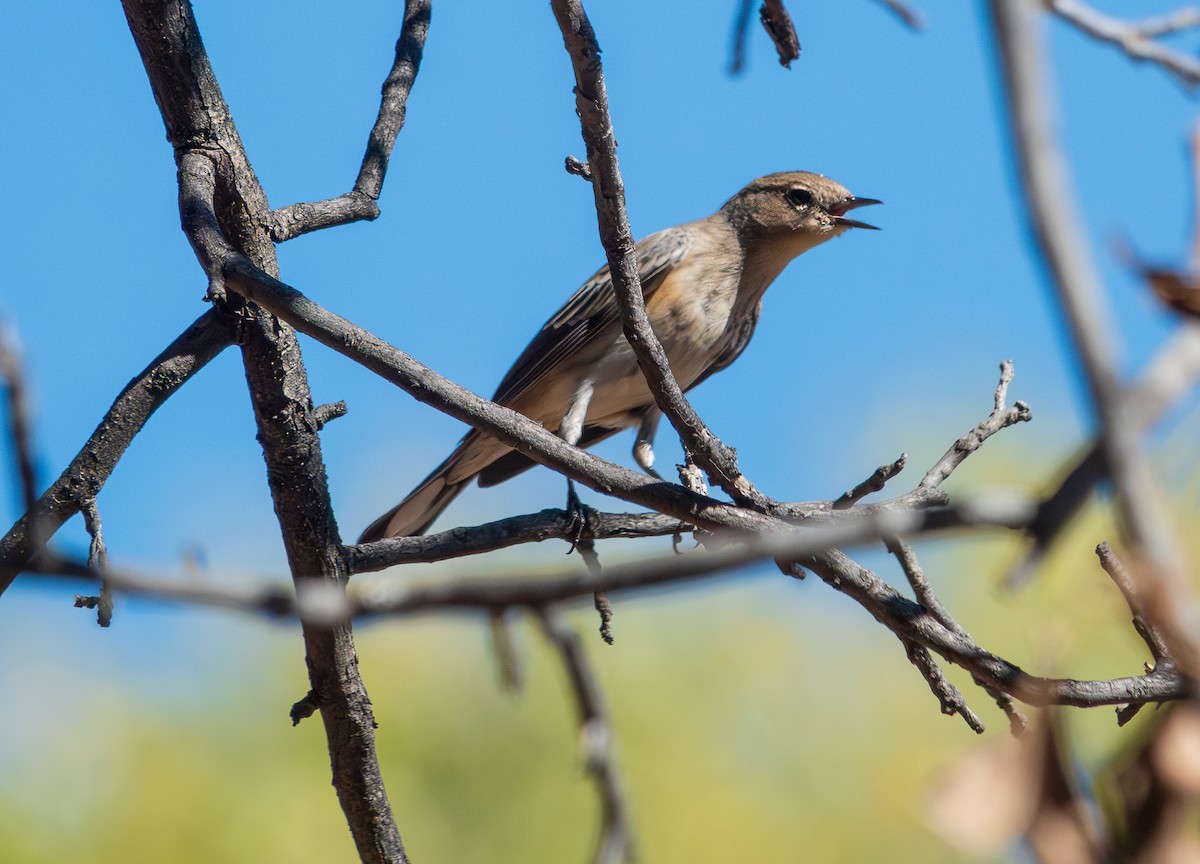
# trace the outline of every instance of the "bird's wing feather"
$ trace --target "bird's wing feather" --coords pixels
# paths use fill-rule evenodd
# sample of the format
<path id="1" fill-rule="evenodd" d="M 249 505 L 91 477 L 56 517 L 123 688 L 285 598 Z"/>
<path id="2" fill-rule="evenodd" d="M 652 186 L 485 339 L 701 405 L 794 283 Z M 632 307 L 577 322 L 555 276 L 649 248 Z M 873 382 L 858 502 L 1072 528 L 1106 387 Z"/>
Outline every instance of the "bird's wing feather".
<path id="1" fill-rule="evenodd" d="M 606 265 L 586 282 L 540 330 L 502 380 L 493 398 L 493 402 L 508 405 L 548 375 L 564 360 L 585 355 L 588 345 L 603 334 L 611 334 L 611 328 L 621 320 L 609 269 Z M 647 236 L 636 247 L 643 298 L 647 300 L 687 252 L 691 242 L 691 233 L 685 225 Z"/>

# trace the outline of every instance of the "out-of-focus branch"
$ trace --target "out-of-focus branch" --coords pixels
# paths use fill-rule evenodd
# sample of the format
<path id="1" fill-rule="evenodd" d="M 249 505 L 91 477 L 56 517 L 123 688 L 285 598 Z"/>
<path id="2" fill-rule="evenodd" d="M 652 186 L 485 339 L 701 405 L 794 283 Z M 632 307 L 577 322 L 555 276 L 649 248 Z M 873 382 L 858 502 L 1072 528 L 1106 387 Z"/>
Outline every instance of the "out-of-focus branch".
<path id="1" fill-rule="evenodd" d="M 1172 15 L 1140 22 L 1129 22 L 1111 17 L 1078 0 L 1043 0 L 1046 8 L 1055 15 L 1094 39 L 1114 45 L 1125 53 L 1131 60 L 1149 62 L 1165 70 L 1190 89 L 1200 83 L 1200 63 L 1195 58 L 1173 51 L 1153 38 L 1200 26 L 1200 9 L 1188 8 L 1179 10 Z"/>
<path id="2" fill-rule="evenodd" d="M 1165 347 L 1161 349 L 1126 397 L 1127 410 L 1142 435 L 1152 428 L 1169 408 L 1195 386 L 1200 377 L 1200 322 L 1186 321 Z M 1021 562 L 1005 580 L 1011 587 L 1023 584 L 1064 527 L 1079 511 L 1097 485 L 1107 474 L 1100 441 L 1095 440 L 1068 459 L 1058 473 L 1059 478 L 1052 492 L 1039 503 L 1038 514 L 1028 531 L 1034 543 Z"/>
<path id="3" fill-rule="evenodd" d="M 600 803 L 600 828 L 593 860 L 594 864 L 612 864 L 636 859 L 631 818 L 614 742 L 614 735 L 602 691 L 579 638 L 570 626 L 562 609 L 557 606 L 544 606 L 534 610 L 544 634 L 557 653 L 566 671 L 579 717 L 581 746 L 586 771 L 594 781 Z"/>
<path id="4" fill-rule="evenodd" d="M 234 318 L 214 309 L 206 312 L 165 349 L 122 390 L 80 451 L 58 478 L 0 541 L 0 594 L 4 591 L 27 562 L 41 550 L 50 537 L 89 500 L 94 500 L 129 445 L 157 409 L 188 380 L 222 350 L 233 343 L 236 336 Z"/>
<path id="5" fill-rule="evenodd" d="M 0 374 L 6 394 L 8 424 L 15 462 L 15 472 L 25 509 L 31 511 L 37 501 L 37 487 L 31 431 L 31 421 L 25 374 L 15 332 L 0 321 Z"/>
<path id="6" fill-rule="evenodd" d="M 738 503 L 764 510 L 770 503 L 738 470 L 735 451 L 718 440 L 695 412 L 672 375 L 664 349 L 651 328 L 644 306 L 634 245 L 625 204 L 624 191 L 616 153 L 616 141 L 609 111 L 599 46 L 580 0 L 552 0 L 551 4 L 571 60 L 575 78 L 576 104 L 590 167 L 600 235 L 605 250 L 616 298 L 621 310 L 625 334 L 656 403 L 678 433 L 685 448 L 709 477 Z"/>
<path id="7" fill-rule="evenodd" d="M 1005 93 L 1032 232 L 1049 271 L 1068 324 L 1098 418 L 1103 452 L 1113 483 L 1118 512 L 1148 577 L 1161 581 L 1163 590 L 1151 592 L 1163 601 L 1155 616 L 1182 645 L 1186 669 L 1196 666 L 1197 648 L 1186 634 L 1195 633 L 1196 610 L 1183 587 L 1185 567 L 1164 499 L 1150 464 L 1140 446 L 1140 428 L 1127 409 L 1117 369 L 1117 334 L 1110 321 L 1098 274 L 1091 259 L 1067 177 L 1067 167 L 1055 134 L 1043 38 L 1034 0 L 991 0 L 992 19 L 1005 83 Z"/>
<path id="8" fill-rule="evenodd" d="M 912 29 L 917 30 L 923 29 L 926 25 L 923 17 L 917 10 L 898 0 L 877 0 L 877 2 L 884 6 L 892 12 L 906 25 Z"/>
<path id="9" fill-rule="evenodd" d="M 339 197 L 316 202 L 294 204 L 274 211 L 271 215 L 271 236 L 278 243 L 309 232 L 361 220 L 374 220 L 380 213 L 377 204 L 396 139 L 405 122 L 408 96 L 418 73 L 430 21 L 430 0 L 407 0 L 401 34 L 396 45 L 394 63 L 382 87 L 382 99 L 376 122 L 369 136 L 366 152 L 353 190 Z"/>

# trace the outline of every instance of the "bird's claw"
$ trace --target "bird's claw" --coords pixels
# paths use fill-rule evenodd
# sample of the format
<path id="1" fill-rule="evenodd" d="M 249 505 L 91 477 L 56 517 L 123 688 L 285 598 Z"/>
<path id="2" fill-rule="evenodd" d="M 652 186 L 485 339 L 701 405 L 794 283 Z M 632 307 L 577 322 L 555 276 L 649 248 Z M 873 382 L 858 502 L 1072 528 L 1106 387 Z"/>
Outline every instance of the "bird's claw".
<path id="1" fill-rule="evenodd" d="M 566 507 L 566 519 L 565 532 L 570 543 L 569 554 L 576 551 L 582 542 L 590 539 L 591 532 L 590 517 L 590 509 L 582 503 L 576 491 L 573 481 L 568 478 L 568 491 Z"/>

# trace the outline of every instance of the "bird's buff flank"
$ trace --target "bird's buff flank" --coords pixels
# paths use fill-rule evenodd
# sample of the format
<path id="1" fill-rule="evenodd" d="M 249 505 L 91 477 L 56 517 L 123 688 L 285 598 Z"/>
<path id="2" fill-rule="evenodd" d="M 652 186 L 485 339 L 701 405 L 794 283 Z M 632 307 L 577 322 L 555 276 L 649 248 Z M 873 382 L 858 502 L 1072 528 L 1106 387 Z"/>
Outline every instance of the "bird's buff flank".
<path id="1" fill-rule="evenodd" d="M 809 172 L 783 172 L 755 179 L 709 217 L 652 234 L 637 244 L 638 263 L 647 316 L 668 357 L 671 370 L 682 389 L 689 389 L 732 363 L 747 346 L 759 318 L 763 293 L 793 258 L 851 228 L 875 228 L 845 215 L 853 209 L 880 201 L 855 197 L 836 181 Z M 588 447 L 622 429 L 639 426 L 633 453 L 638 465 L 653 475 L 652 441 L 660 415 L 625 336 L 607 266 L 590 278 L 540 330 L 501 382 L 492 401 L 522 413 L 560 435 L 568 443 Z M 400 503 L 366 528 L 358 542 L 421 534 L 471 481 L 478 477 L 481 487 L 497 484 L 534 465 L 530 459 L 474 429 L 465 436 L 453 453 Z"/>

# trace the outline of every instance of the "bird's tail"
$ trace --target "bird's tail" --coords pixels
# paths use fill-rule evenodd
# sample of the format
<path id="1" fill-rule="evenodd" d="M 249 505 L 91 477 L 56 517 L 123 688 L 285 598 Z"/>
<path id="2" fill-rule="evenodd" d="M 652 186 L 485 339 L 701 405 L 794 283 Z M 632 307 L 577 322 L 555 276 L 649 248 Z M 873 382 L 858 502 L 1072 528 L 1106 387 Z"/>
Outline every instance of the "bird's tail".
<path id="1" fill-rule="evenodd" d="M 461 491 L 473 481 L 481 469 L 509 450 L 500 444 L 498 453 L 490 452 L 497 449 L 497 442 L 472 430 L 449 457 L 442 463 L 401 502 L 370 524 L 363 532 L 358 541 L 362 543 L 398 536 L 417 536 L 425 533 L 431 524 L 458 495 Z"/>

